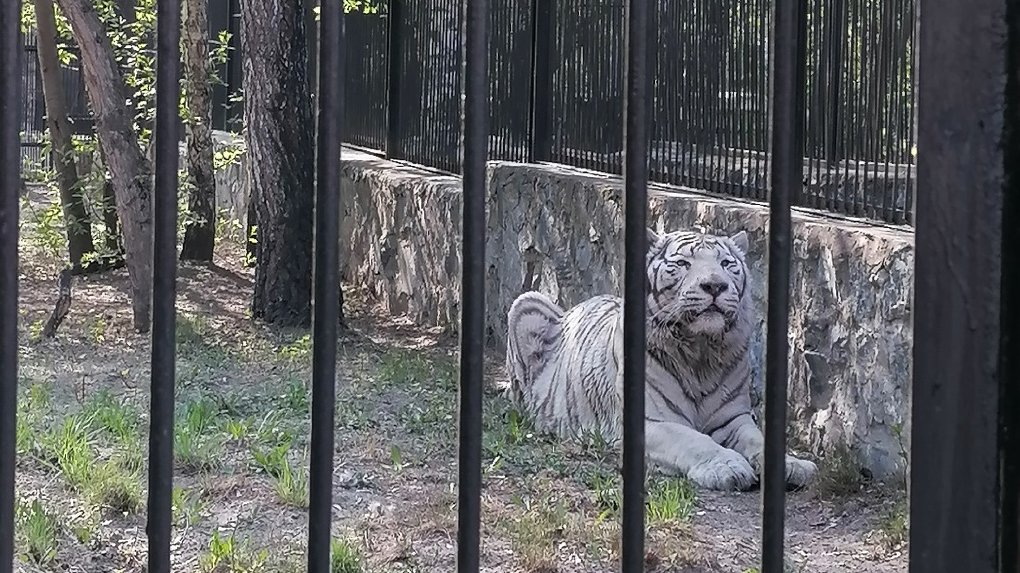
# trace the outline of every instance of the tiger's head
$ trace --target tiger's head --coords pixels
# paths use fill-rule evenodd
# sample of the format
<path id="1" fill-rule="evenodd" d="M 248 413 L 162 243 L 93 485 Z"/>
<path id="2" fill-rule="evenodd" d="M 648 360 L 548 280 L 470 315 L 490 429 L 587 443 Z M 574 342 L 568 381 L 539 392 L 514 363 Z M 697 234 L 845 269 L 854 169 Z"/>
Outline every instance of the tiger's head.
<path id="1" fill-rule="evenodd" d="M 746 312 L 744 297 L 748 282 L 745 254 L 748 248 L 748 239 L 744 231 L 728 237 L 690 231 L 677 231 L 659 236 L 649 228 L 648 236 L 647 274 L 648 284 L 647 300 L 650 326 L 684 337 L 703 336 L 718 338 L 731 331 Z"/>

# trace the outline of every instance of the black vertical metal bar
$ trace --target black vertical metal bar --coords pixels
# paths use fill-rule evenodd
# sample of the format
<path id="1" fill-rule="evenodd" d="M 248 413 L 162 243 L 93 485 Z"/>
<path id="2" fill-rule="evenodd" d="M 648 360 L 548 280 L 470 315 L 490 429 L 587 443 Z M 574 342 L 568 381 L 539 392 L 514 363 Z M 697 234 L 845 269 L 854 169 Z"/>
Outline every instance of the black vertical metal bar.
<path id="1" fill-rule="evenodd" d="M 826 111 L 827 121 L 825 152 L 827 162 L 832 163 L 839 159 L 837 146 L 839 134 L 838 128 L 842 106 L 842 102 L 839 96 L 841 89 L 843 52 L 844 48 L 846 27 L 845 0 L 831 0 L 827 16 L 829 48 L 827 55 L 827 91 L 828 103 Z"/>
<path id="2" fill-rule="evenodd" d="M 234 131 L 240 131 L 240 124 L 243 120 L 243 101 L 235 103 L 230 101 L 234 91 L 242 87 L 242 63 L 240 28 L 240 0 L 228 0 L 228 30 L 230 34 L 229 44 L 230 48 L 227 63 L 227 100 L 229 107 L 229 112 L 226 116 L 227 129 Z"/>
<path id="3" fill-rule="evenodd" d="M 175 365 L 176 283 L 179 138 L 179 81 L 181 0 L 157 0 L 155 146 L 155 187 L 153 195 L 153 225 L 154 229 L 151 352 L 151 380 L 147 530 L 148 540 L 148 572 L 153 573 L 170 573 L 172 513 L 171 498 L 173 479 L 173 445 Z"/>
<path id="4" fill-rule="evenodd" d="M 622 480 L 623 484 L 621 560 L 623 573 L 641 573 L 644 569 L 644 551 L 645 413 L 646 289 L 647 218 L 648 88 L 649 38 L 652 34 L 649 13 L 653 0 L 627 0 L 624 121 L 624 250 L 625 254 L 624 285 L 624 359 Z"/>
<path id="5" fill-rule="evenodd" d="M 767 327 L 764 418 L 764 464 L 762 475 L 763 527 L 762 548 L 762 573 L 784 573 L 786 407 L 788 363 L 788 330 L 791 242 L 791 203 L 802 186 L 803 163 L 804 89 L 804 23 L 805 13 L 803 0 L 775 0 L 775 8 L 772 45 L 772 152 L 769 231 Z"/>
<path id="6" fill-rule="evenodd" d="M 1002 467 L 1001 500 L 1001 528 L 1000 559 L 1003 573 L 1020 573 L 1020 381 L 1020 284 L 1020 226 L 1015 223 L 1020 220 L 1020 10 L 1015 2 L 1006 2 L 1005 10 L 1007 33 L 1005 70 L 1008 70 L 1003 97 L 1005 106 L 1006 138 L 1002 165 L 1007 168 L 1003 197 L 1003 254 L 1001 263 L 1002 273 L 1002 337 L 1003 341 L 1000 386 L 1000 419 Z"/>
<path id="7" fill-rule="evenodd" d="M 532 41 L 531 59 L 532 83 L 529 106 L 530 129 L 529 162 L 549 161 L 551 157 L 552 126 L 550 121 L 552 105 L 552 69 L 551 65 L 552 31 L 552 0 L 532 0 L 531 5 L 531 19 Z"/>
<path id="8" fill-rule="evenodd" d="M 907 222 L 912 224 L 915 220 L 916 211 L 915 204 L 916 199 L 914 189 L 916 185 L 916 171 L 912 173 L 911 167 L 916 167 L 916 159 L 913 155 L 913 150 L 916 142 L 917 128 L 917 119 L 918 75 L 918 65 L 920 61 L 918 50 L 919 43 L 920 5 L 920 0 L 912 0 L 909 5 L 913 8 L 909 13 L 912 19 L 910 35 L 911 71 L 911 82 L 910 97 L 907 105 L 910 124 L 908 134 L 907 151 L 911 158 L 908 164 L 905 183 L 907 192 L 905 203 L 908 210 L 907 217 Z"/>
<path id="9" fill-rule="evenodd" d="M 0 162 L 4 167 L 0 172 L 0 573 L 12 573 L 14 560 L 14 530 L 17 392 L 18 368 L 18 262 L 20 171 L 20 144 L 19 125 L 21 117 L 22 98 L 18 94 L 19 82 L 10 78 L 21 78 L 22 38 L 20 32 L 20 2 L 16 0 L 0 1 L 0 77 L 5 78 L 0 84 Z"/>
<path id="10" fill-rule="evenodd" d="M 402 157 L 401 134 L 400 124 L 401 118 L 401 79 L 403 75 L 403 42 L 401 25 L 404 11 L 403 6 L 405 0 L 389 0 L 387 40 L 387 107 L 385 156 L 389 159 Z"/>
<path id="11" fill-rule="evenodd" d="M 326 2 L 320 4 L 317 117 L 314 251 L 313 270 L 312 383 L 309 504 L 308 573 L 330 573 L 334 435 L 337 328 L 339 313 L 339 275 L 340 165 L 342 133 L 344 46 L 344 16 L 340 2 Z"/>
<path id="12" fill-rule="evenodd" d="M 1004 98 L 1006 137 L 1001 165 L 1007 168 L 1003 194 L 1002 234 L 1003 232 L 1001 299 L 1002 340 L 1000 386 L 1000 452 L 1002 457 L 1001 512 L 1000 561 L 1003 573 L 1020 573 L 1020 381 L 1020 283 L 1020 226 L 1015 223 L 1020 220 L 1020 11 L 1015 2 L 1007 2 L 1005 10 L 1007 31 L 1006 62 L 1007 75 Z"/>
<path id="13" fill-rule="evenodd" d="M 919 59 L 918 188 L 925 190 L 916 197 L 915 272 L 912 433 L 916 437 L 911 443 L 910 568 L 911 573 L 999 573 L 1016 571 L 1017 513 L 1016 451 L 1005 447 L 1015 443 L 1018 352 L 1020 287 L 1017 271 L 1020 243 L 1016 225 L 1020 212 L 1020 11 L 1012 0 L 925 0 L 920 24 Z"/>
<path id="14" fill-rule="evenodd" d="M 479 569 L 482 442 L 482 420 L 484 329 L 486 194 L 486 170 L 489 124 L 487 35 L 489 0 L 463 0 L 464 12 L 462 35 L 463 70 L 462 75 L 463 97 L 463 224 L 462 311 L 460 363 L 459 468 L 458 538 L 457 573 L 477 573 Z"/>

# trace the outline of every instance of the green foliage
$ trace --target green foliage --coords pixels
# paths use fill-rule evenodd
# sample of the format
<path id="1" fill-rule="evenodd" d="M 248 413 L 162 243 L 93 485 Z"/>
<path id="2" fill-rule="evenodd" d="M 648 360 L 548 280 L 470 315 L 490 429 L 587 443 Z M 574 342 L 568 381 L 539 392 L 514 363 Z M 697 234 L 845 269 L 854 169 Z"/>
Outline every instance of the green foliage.
<path id="1" fill-rule="evenodd" d="M 175 487 L 172 491 L 172 513 L 174 522 L 180 525 L 184 525 L 189 526 L 197 523 L 205 506 L 200 496 L 194 494 L 180 487 Z"/>
<path id="2" fill-rule="evenodd" d="M 693 514 L 697 498 L 696 491 L 690 481 L 682 478 L 668 478 L 650 475 L 646 485 L 646 514 L 649 525 L 671 522 L 688 522 Z M 594 501 L 600 512 L 599 521 L 612 517 L 616 517 L 622 507 L 622 494 L 619 476 L 599 472 L 592 476 L 588 484 L 594 495 Z"/>
<path id="3" fill-rule="evenodd" d="M 17 507 L 15 532 L 17 532 L 20 550 L 25 559 L 34 564 L 42 566 L 50 564 L 55 560 L 58 550 L 58 536 L 60 532 L 60 523 L 57 517 L 46 511 L 42 504 L 37 498 L 30 503 L 19 503 Z"/>
<path id="4" fill-rule="evenodd" d="M 238 540 L 232 535 L 225 537 L 220 535 L 219 531 L 214 531 L 209 543 L 207 552 L 199 560 L 199 570 L 203 573 L 253 573 L 266 571 L 266 564 L 269 558 L 269 551 L 264 549 L 256 551 L 252 550 L 247 542 Z"/>
<path id="5" fill-rule="evenodd" d="M 283 443 L 267 449 L 253 448 L 251 452 L 255 465 L 267 474 L 275 483 L 275 488 L 278 496 L 284 503 L 303 508 L 308 506 L 309 494 L 308 474 L 304 467 L 293 467 L 288 456 L 291 447 L 291 443 Z"/>
<path id="6" fill-rule="evenodd" d="M 375 14 L 380 13 L 381 5 L 371 0 L 343 0 L 343 9 L 345 13 L 357 12 L 367 14 Z M 316 5 L 313 10 L 317 22 L 320 18 L 320 7 Z"/>
<path id="7" fill-rule="evenodd" d="M 195 471 L 202 471 L 212 469 L 217 465 L 223 444 L 219 436 L 210 431 L 216 427 L 215 421 L 220 412 L 213 401 L 206 399 L 200 399 L 186 403 L 176 424 L 174 449 L 176 459 L 184 468 Z"/>
<path id="8" fill-rule="evenodd" d="M 363 566 L 363 559 L 360 550 L 354 542 L 346 539 L 333 539 L 331 542 L 331 573 L 362 573 L 364 569 Z"/>

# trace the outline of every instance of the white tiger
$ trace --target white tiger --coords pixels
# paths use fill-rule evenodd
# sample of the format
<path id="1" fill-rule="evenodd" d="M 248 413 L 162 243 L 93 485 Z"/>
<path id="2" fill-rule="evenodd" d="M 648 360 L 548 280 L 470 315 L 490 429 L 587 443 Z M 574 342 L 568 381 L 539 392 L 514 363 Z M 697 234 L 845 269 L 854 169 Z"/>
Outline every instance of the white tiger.
<path id="1" fill-rule="evenodd" d="M 684 475 L 704 488 L 726 490 L 747 489 L 757 483 L 762 464 L 763 436 L 751 416 L 748 345 L 753 328 L 746 261 L 747 235 L 742 230 L 731 238 L 682 230 L 659 236 L 649 229 L 647 264 L 646 453 L 649 464 L 668 474 Z M 615 445 L 622 439 L 622 299 L 614 296 L 595 296 L 565 311 L 540 292 L 527 292 L 516 298 L 509 311 L 506 365 L 510 379 L 506 391 L 513 402 L 542 430 L 570 439 L 585 431 L 597 431 Z M 786 474 L 788 486 L 807 486 L 818 470 L 814 463 L 787 455 Z"/>

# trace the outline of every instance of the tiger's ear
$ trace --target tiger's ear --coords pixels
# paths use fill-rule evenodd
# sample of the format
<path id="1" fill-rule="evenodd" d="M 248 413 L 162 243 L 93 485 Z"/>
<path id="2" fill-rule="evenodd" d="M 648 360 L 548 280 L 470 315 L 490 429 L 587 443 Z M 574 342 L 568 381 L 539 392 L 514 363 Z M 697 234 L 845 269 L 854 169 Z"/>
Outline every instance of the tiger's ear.
<path id="1" fill-rule="evenodd" d="M 660 240 L 660 236 L 653 230 L 650 227 L 646 228 L 647 232 L 647 245 L 648 249 L 652 249 L 657 245 Z"/>
<path id="2" fill-rule="evenodd" d="M 746 232 L 742 230 L 737 233 L 729 237 L 730 241 L 739 249 L 742 254 L 747 254 L 749 247 L 748 237 Z"/>

